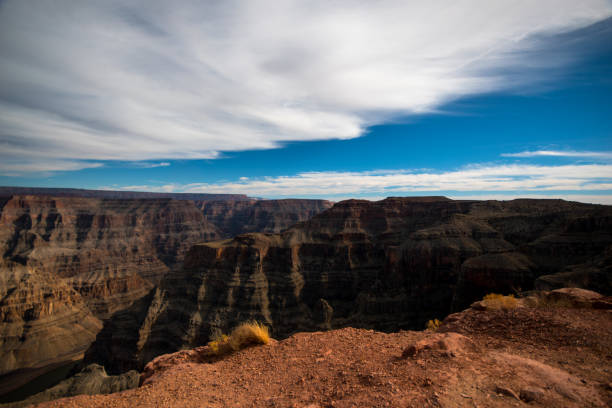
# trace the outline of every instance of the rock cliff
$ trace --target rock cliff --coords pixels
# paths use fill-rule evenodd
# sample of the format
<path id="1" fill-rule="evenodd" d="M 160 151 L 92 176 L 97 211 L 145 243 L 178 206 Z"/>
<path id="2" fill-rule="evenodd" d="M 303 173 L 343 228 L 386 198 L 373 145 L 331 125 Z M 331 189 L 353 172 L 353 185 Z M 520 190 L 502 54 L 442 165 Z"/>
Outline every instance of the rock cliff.
<path id="1" fill-rule="evenodd" d="M 518 200 L 507 202 L 454 201 L 441 197 L 416 198 L 391 198 L 376 202 L 357 200 L 343 201 L 308 221 L 299 223 L 279 234 L 250 233 L 223 240 L 195 245 L 187 254 L 183 270 L 166 276 L 160 286 L 117 319 L 107 324 L 86 356 L 86 361 L 103 362 L 110 372 L 120 372 L 133 367 L 140 368 L 157 355 L 203 344 L 215 333 L 227 330 L 240 321 L 257 319 L 271 326 L 274 336 L 282 338 L 295 332 L 351 326 L 372 328 L 387 331 L 408 328 L 421 328 L 428 319 L 445 316 L 453 310 L 459 310 L 489 292 L 509 292 L 531 289 L 537 276 L 559 271 L 566 265 L 586 264 L 612 246 L 612 207 L 573 203 L 560 200 Z"/>
<path id="2" fill-rule="evenodd" d="M 276 231 L 287 228 L 291 223 L 304 220 L 330 206 L 328 202 L 320 200 L 254 200 L 238 195 L 169 195 L 180 200 L 161 198 L 161 194 L 110 192 L 64 189 L 34 189 L 0 188 L 0 195 L 17 190 L 37 195 L 0 196 L 0 275 L 2 279 L 0 312 L 5 320 L 0 320 L 0 339 L 3 360 L 0 366 L 0 394 L 16 383 L 17 371 L 40 374 L 45 366 L 53 367 L 56 363 L 78 357 L 90 345 L 101 326 L 99 319 L 128 320 L 139 316 L 124 316 L 121 311 L 133 305 L 138 308 L 142 302 L 164 275 L 179 268 L 188 249 L 195 243 L 228 237 L 234 230 L 247 231 L 259 230 Z M 53 325 L 61 328 L 46 345 L 47 336 L 53 334 Z M 231 199 L 225 207 L 223 199 Z M 213 222 L 223 227 L 218 229 Z"/>
<path id="3" fill-rule="evenodd" d="M 47 368 L 74 359 L 80 358 L 102 327 L 102 323 L 91 313 L 82 297 L 63 280 L 54 275 L 20 265 L 2 262 L 0 277 L 0 373 L 0 394 L 17 387 L 31 378 L 41 374 Z"/>
<path id="4" fill-rule="evenodd" d="M 205 220 L 192 202 L 167 199 L 153 200 L 120 200 L 81 198 L 57 198 L 41 196 L 14 196 L 3 206 L 0 218 L 0 252 L 6 260 L 22 264 L 34 269 L 63 278 L 81 294 L 95 314 L 102 318 L 106 318 L 116 311 L 124 308 L 136 299 L 144 296 L 163 275 L 181 263 L 185 252 L 195 243 L 222 237 L 216 227 Z"/>
<path id="5" fill-rule="evenodd" d="M 308 220 L 317 214 L 331 207 L 333 203 L 323 200 L 289 199 L 282 200 L 220 200 L 196 201 L 196 205 L 201 208 L 206 219 L 218 227 L 226 237 L 232 237 L 240 234 L 252 232 L 278 233 L 299 222 Z"/>
<path id="6" fill-rule="evenodd" d="M 2 200 L 0 219 L 0 275 L 2 279 L 0 290 L 0 339 L 2 353 L 0 367 L 0 388 L 13 381 L 19 375 L 7 376 L 16 370 L 32 372 L 80 356 L 94 339 L 101 326 L 99 319 L 105 319 L 149 293 L 162 276 L 180 265 L 187 250 L 195 243 L 222 237 L 216 227 L 205 220 L 201 212 L 192 201 L 178 201 L 169 199 L 149 200 L 116 200 L 91 198 L 32 196 L 14 196 Z"/>

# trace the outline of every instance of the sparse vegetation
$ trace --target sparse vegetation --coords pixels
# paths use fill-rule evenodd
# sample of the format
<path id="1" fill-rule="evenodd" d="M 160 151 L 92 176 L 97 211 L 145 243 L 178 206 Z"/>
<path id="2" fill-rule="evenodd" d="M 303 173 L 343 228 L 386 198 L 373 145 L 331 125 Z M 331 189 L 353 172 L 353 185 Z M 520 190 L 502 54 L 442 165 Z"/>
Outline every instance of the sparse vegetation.
<path id="1" fill-rule="evenodd" d="M 268 344 L 270 340 L 268 327 L 256 321 L 242 323 L 234 328 L 229 336 L 224 334 L 218 336 L 208 343 L 212 355 L 220 356 L 242 349 L 250 345 L 261 344 Z"/>
<path id="2" fill-rule="evenodd" d="M 434 320 L 429 320 L 426 325 L 427 330 L 436 331 L 438 330 L 441 324 L 441 321 L 437 319 L 432 319 Z"/>
<path id="3" fill-rule="evenodd" d="M 537 307 L 542 308 L 550 308 L 548 309 L 557 308 L 577 308 L 577 304 L 568 298 L 540 295 L 537 299 Z M 590 308 L 593 307 L 589 304 L 582 304 L 581 307 L 586 308 Z"/>
<path id="4" fill-rule="evenodd" d="M 505 296 L 500 294 L 492 293 L 486 295 L 483 299 L 483 303 L 488 307 L 494 309 L 501 309 L 506 310 L 513 309 L 518 307 L 518 300 L 512 294 Z"/>

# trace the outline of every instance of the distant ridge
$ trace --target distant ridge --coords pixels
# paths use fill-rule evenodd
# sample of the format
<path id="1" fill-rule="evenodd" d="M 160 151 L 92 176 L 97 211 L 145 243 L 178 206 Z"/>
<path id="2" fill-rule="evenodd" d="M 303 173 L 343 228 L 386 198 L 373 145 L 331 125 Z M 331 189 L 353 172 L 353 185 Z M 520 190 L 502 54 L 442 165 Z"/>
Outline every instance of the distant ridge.
<path id="1" fill-rule="evenodd" d="M 214 200 L 233 200 L 240 201 L 253 199 L 243 194 L 216 194 L 194 193 L 169 193 L 147 192 L 125 191 L 97 190 L 66 188 L 19 187 L 0 186 L 0 196 L 25 195 L 42 195 L 60 197 L 80 197 L 93 198 L 116 199 L 156 199 L 169 198 L 179 200 L 191 200 L 195 201 Z"/>

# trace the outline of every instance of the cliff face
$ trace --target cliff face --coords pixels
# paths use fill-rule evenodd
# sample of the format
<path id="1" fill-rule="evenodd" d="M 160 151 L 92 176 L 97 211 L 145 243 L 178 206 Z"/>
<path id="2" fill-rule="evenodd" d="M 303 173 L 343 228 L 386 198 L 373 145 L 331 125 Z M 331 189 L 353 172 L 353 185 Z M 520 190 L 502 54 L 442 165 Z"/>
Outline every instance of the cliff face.
<path id="1" fill-rule="evenodd" d="M 228 237 L 250 232 L 258 232 L 275 233 L 280 232 L 299 222 L 307 220 L 332 206 L 331 202 L 322 200 L 286 199 L 284 200 L 234 200 L 196 201 L 196 205 L 201 208 L 206 219 L 215 225 Z"/>
<path id="2" fill-rule="evenodd" d="M 22 370 L 32 371 L 77 357 L 88 347 L 101 327 L 100 319 L 110 319 L 124 325 L 125 319 L 139 319 L 140 314 L 125 315 L 121 312 L 130 307 L 139 308 L 153 296 L 152 290 L 164 275 L 179 268 L 187 251 L 196 243 L 227 237 L 236 230 L 245 231 L 261 230 L 279 231 L 298 221 L 306 219 L 330 206 L 329 202 L 318 200 L 287 200 L 269 201 L 247 200 L 246 196 L 204 195 L 178 195 L 176 200 L 153 194 L 70 190 L 21 189 L 38 195 L 0 196 L 0 274 L 3 283 L 0 289 L 0 342 L 2 349 L 0 375 Z M 7 378 L 0 378 L 0 393 L 7 384 Z M 62 195 L 58 197 L 43 195 L 51 193 Z M 232 198 L 225 206 L 223 199 Z M 213 220 L 223 227 L 217 229 Z M 7 190 L 0 187 L 0 195 Z"/>
<path id="3" fill-rule="evenodd" d="M 0 274 L 2 281 L 0 288 L 0 341 L 2 353 L 0 357 L 0 374 L 30 371 L 78 357 L 87 349 L 102 326 L 100 321 L 127 307 L 147 294 L 164 275 L 181 264 L 185 253 L 194 243 L 222 237 L 217 229 L 203 218 L 201 212 L 191 201 L 159 200 L 113 200 L 86 198 L 57 198 L 38 196 L 13 196 L 2 201 L 0 220 Z M 0 388 L 5 387 L 11 378 L 3 377 L 0 381 Z"/>
<path id="4" fill-rule="evenodd" d="M 103 324 L 90 311 L 82 297 L 61 279 L 56 276 L 29 268 L 22 265 L 1 262 L 0 285 L 0 376 L 19 370 L 20 372 L 0 381 L 0 391 L 5 391 L 18 385 L 38 369 L 80 357 L 94 339 Z"/>
<path id="5" fill-rule="evenodd" d="M 270 325 L 276 337 L 285 337 L 294 332 L 351 326 L 390 330 L 423 327 L 425 320 L 444 316 L 491 292 L 508 292 L 531 289 L 537 276 L 557 271 L 566 265 L 583 264 L 612 246 L 612 208 L 553 200 L 519 200 L 508 202 L 453 201 L 440 197 L 392 198 L 377 202 L 351 200 L 338 203 L 332 208 L 279 234 L 244 234 L 231 239 L 195 245 L 187 254 L 183 271 L 168 275 L 146 302 L 126 311 L 124 318 L 109 322 L 87 354 L 87 361 L 102 361 L 112 373 L 142 365 L 157 355 L 202 344 L 218 331 L 226 331 L 239 322 L 253 318 Z"/>
<path id="6" fill-rule="evenodd" d="M 204 219 L 191 201 L 157 200 L 113 200 L 82 198 L 56 198 L 37 196 L 14 196 L 4 205 L 0 218 L 0 252 L 6 260 L 22 264 L 41 272 L 63 278 L 84 297 L 92 311 L 102 318 L 108 317 L 116 311 L 124 308 L 136 299 L 145 295 L 162 276 L 181 262 L 184 254 L 192 244 L 221 237 L 218 230 Z"/>

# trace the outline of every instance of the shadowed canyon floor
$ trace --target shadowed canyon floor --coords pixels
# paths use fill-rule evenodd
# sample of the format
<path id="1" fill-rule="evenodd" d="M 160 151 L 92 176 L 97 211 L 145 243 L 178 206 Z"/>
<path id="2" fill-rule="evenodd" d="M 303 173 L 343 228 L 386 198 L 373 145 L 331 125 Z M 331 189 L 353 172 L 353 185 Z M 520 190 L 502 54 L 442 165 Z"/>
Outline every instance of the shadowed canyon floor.
<path id="1" fill-rule="evenodd" d="M 582 291 L 562 290 L 557 297 L 528 298 L 519 300 L 516 308 L 505 310 L 493 308 L 481 302 L 462 312 L 449 316 L 437 331 L 403 331 L 387 334 L 371 330 L 348 328 L 326 332 L 298 333 L 285 340 L 243 350 L 214 361 L 206 357 L 207 347 L 160 356 L 146 367 L 142 387 L 111 395 L 81 396 L 44 403 L 39 407 L 202 407 L 460 407 L 556 406 L 571 407 L 608 407 L 612 401 L 612 300 Z"/>

